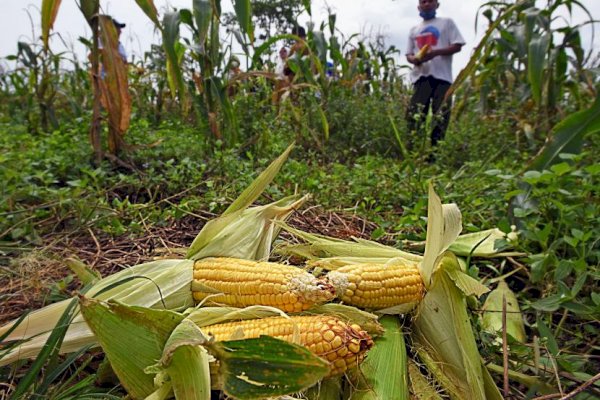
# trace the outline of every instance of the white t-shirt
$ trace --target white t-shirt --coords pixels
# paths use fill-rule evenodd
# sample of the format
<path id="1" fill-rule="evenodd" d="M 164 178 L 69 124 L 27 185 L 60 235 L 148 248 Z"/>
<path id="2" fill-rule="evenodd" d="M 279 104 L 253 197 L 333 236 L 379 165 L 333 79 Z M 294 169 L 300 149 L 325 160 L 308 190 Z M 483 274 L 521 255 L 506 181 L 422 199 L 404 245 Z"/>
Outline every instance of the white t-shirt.
<path id="1" fill-rule="evenodd" d="M 448 47 L 453 44 L 459 44 L 464 45 L 465 41 L 452 19 L 437 17 L 429 20 L 424 20 L 418 25 L 414 27 L 410 30 L 408 45 L 406 54 L 416 54 L 425 44 L 429 44 L 432 49 Z M 453 79 L 452 68 L 452 55 L 447 55 L 443 56 L 438 56 L 428 61 L 417 66 L 414 66 L 410 76 L 413 83 L 417 81 L 420 77 L 429 76 L 452 83 Z"/>

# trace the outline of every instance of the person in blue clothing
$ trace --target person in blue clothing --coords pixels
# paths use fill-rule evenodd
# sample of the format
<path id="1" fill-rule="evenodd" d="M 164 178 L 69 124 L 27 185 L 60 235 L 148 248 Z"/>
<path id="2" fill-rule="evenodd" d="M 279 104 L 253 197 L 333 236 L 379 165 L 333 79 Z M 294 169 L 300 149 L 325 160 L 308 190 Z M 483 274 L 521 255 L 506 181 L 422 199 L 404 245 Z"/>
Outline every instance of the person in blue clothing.
<path id="1" fill-rule="evenodd" d="M 414 87 L 414 91 L 407 112 L 406 118 L 409 131 L 414 131 L 422 133 L 430 106 L 433 116 L 431 136 L 431 145 L 435 146 L 444 136 L 450 119 L 451 99 L 444 100 L 447 92 L 453 81 L 452 68 L 452 59 L 454 54 L 460 51 L 465 42 L 453 19 L 437 17 L 436 12 L 440 3 L 436 0 L 418 0 L 418 10 L 422 21 L 410 30 L 408 46 L 406 53 L 407 61 L 413 65 L 410 77 Z"/>

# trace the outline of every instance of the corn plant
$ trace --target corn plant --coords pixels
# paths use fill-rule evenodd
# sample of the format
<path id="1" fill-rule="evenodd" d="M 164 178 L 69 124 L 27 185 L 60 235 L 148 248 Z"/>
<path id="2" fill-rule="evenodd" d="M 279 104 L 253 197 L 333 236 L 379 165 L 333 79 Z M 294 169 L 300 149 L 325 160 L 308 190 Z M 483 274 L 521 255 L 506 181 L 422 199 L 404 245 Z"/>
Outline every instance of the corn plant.
<path id="1" fill-rule="evenodd" d="M 586 54 L 582 46 L 579 28 L 594 21 L 591 14 L 580 2 L 572 0 L 549 0 L 543 9 L 537 8 L 534 0 L 522 0 L 517 2 L 488 2 L 481 6 L 482 14 L 489 22 L 489 28 L 477 48 L 470 62 L 455 81 L 454 87 L 461 85 L 468 76 L 472 76 L 471 85 L 479 92 L 484 113 L 510 103 L 509 109 L 522 131 L 534 138 L 534 134 L 547 131 L 551 125 L 575 107 L 580 108 L 596 94 L 588 68 L 591 52 Z M 566 10 L 570 15 L 576 7 L 586 13 L 589 20 L 577 26 L 564 25 L 559 27 L 557 21 L 565 21 L 557 15 Z"/>

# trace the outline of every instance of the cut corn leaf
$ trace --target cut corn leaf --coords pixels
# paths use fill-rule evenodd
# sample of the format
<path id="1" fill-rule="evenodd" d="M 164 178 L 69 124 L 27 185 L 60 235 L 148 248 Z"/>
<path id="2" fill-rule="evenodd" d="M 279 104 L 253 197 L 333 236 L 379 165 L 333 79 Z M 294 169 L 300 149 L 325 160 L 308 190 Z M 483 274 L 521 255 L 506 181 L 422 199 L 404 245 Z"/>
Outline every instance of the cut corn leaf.
<path id="1" fill-rule="evenodd" d="M 408 360 L 408 369 L 410 385 L 410 392 L 415 400 L 441 400 L 442 398 L 435 387 L 426 376 L 424 376 L 417 365 L 412 360 Z"/>
<path id="2" fill-rule="evenodd" d="M 184 319 L 173 331 L 166 344 L 161 361 L 170 380 L 176 400 L 210 400 L 210 393 L 211 385 L 209 365 L 209 355 L 202 345 L 206 344 L 209 340 L 192 321 Z"/>
<path id="3" fill-rule="evenodd" d="M 376 340 L 375 345 L 361 366 L 360 370 L 356 371 L 352 379 L 354 382 L 352 392 L 349 399 L 356 400 L 376 400 L 380 399 L 393 400 L 407 400 L 409 396 L 407 361 L 407 355 L 404 336 L 400 322 L 397 316 L 385 316 L 380 320 L 385 330 L 385 334 Z"/>
<path id="4" fill-rule="evenodd" d="M 427 229 L 425 252 L 421 264 L 421 272 L 425 286 L 429 289 L 434 268 L 438 263 L 440 257 L 456 239 L 459 235 L 462 229 L 461 214 L 456 204 L 442 204 L 440 199 L 435 192 L 431 181 L 429 185 L 428 210 Z"/>
<path id="5" fill-rule="evenodd" d="M 506 332 L 516 340 L 522 343 L 526 340 L 525 330 L 522 316 L 516 296 L 504 281 L 500 281 L 497 287 L 488 296 L 482 308 L 483 313 L 482 320 L 482 326 L 485 331 L 495 334 L 503 331 L 502 320 L 503 298 L 506 298 Z"/>
<path id="6" fill-rule="evenodd" d="M 289 245 L 285 244 L 277 248 L 276 251 L 282 254 L 290 255 L 291 254 L 300 256 L 310 260 L 314 260 L 331 257 L 349 257 L 358 262 L 358 258 L 362 258 L 361 263 L 369 262 L 370 258 L 384 259 L 388 261 L 395 258 L 409 262 L 421 262 L 422 256 L 402 251 L 376 242 L 358 238 L 353 238 L 353 241 L 342 240 L 321 235 L 311 234 L 291 227 L 283 222 L 278 221 L 277 224 L 290 233 L 302 239 L 308 243 L 300 245 Z"/>
<path id="7" fill-rule="evenodd" d="M 129 268 L 101 280 L 90 288 L 86 296 L 105 301 L 111 299 L 127 304 L 153 308 L 184 309 L 193 305 L 193 300 L 190 285 L 193 275 L 193 260 L 158 260 Z M 35 311 L 27 315 L 5 339 L 6 341 L 19 340 L 27 340 L 22 344 L 16 347 L 0 359 L 0 366 L 8 364 L 18 360 L 36 356 L 44 345 L 54 327 L 71 300 L 67 299 Z M 71 323 L 61 347 L 61 353 L 76 351 L 84 346 L 98 344 L 94 336 L 82 317 L 79 313 Z M 0 336 L 14 327 L 16 320 L 0 327 Z"/>
<path id="8" fill-rule="evenodd" d="M 112 301 L 108 303 L 98 301 L 82 296 L 80 303 L 82 313 L 86 321 L 96 336 L 120 382 L 134 399 L 144 398 L 152 394 L 155 390 L 153 377 L 145 373 L 144 369 L 154 364 L 162 356 L 164 347 L 172 332 L 183 319 L 182 315 L 172 311 L 130 306 Z"/>
<path id="9" fill-rule="evenodd" d="M 459 256 L 487 257 L 516 256 L 524 254 L 517 252 L 506 252 L 506 250 L 512 247 L 511 243 L 506 234 L 497 228 L 461 235 L 450 245 L 449 250 Z"/>
<path id="10" fill-rule="evenodd" d="M 294 211 L 300 207 L 309 199 L 308 195 L 302 197 L 296 196 L 290 196 L 267 205 L 235 211 L 210 221 L 205 225 L 188 250 L 187 258 L 196 260 L 208 257 L 229 257 L 253 260 L 267 260 L 270 254 L 272 243 L 282 229 L 273 222 L 284 220 Z"/>
<path id="11" fill-rule="evenodd" d="M 240 399 L 257 399 L 295 393 L 313 385 L 329 373 L 329 364 L 324 360 L 313 354 L 303 346 L 293 344 L 267 336 L 262 336 L 258 338 L 232 341 L 216 342 L 208 346 L 210 350 L 221 363 L 219 371 L 223 380 L 223 390 L 227 395 Z"/>
<path id="12" fill-rule="evenodd" d="M 524 385 L 544 395 L 559 393 L 559 389 L 547 383 L 535 376 L 528 375 L 509 369 L 508 372 L 509 379 Z M 502 366 L 491 364 L 487 364 L 485 369 L 488 371 L 488 377 L 485 382 L 490 381 L 490 386 L 495 386 L 493 379 L 489 373 L 490 371 L 500 375 L 504 375 L 504 369 Z M 502 400 L 502 397 L 488 397 L 488 399 L 495 400 Z"/>
<path id="13" fill-rule="evenodd" d="M 484 381 L 484 387 L 486 398 L 486 400 L 503 400 L 504 398 L 500 392 L 495 382 L 484 362 L 482 358 L 481 362 L 482 366 L 482 374 Z"/>
<path id="14" fill-rule="evenodd" d="M 322 305 L 316 306 L 301 314 L 302 315 L 322 314 L 335 316 L 343 321 L 358 325 L 372 336 L 380 336 L 385 331 L 378 321 L 378 316 L 372 313 L 367 312 L 351 306 L 332 303 L 328 303 Z"/>
<path id="15" fill-rule="evenodd" d="M 420 358 L 443 387 L 453 399 L 463 399 L 482 400 L 486 399 L 481 362 L 467 310 L 466 296 L 450 277 L 447 271 L 460 269 L 457 259 L 452 253 L 446 253 L 433 275 L 432 283 L 422 302 L 418 306 L 413 326 L 413 339 Z"/>

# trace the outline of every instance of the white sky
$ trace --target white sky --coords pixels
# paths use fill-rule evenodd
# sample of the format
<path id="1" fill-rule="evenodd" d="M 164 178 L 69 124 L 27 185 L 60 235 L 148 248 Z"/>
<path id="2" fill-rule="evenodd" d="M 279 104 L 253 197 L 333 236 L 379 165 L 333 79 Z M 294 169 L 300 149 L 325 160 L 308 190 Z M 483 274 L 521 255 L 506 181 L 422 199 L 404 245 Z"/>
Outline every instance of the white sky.
<path id="1" fill-rule="evenodd" d="M 312 19 L 317 27 L 327 18 L 326 4 L 337 14 L 337 26 L 347 37 L 356 32 L 365 35 L 384 34 L 387 45 L 394 45 L 402 51 L 401 61 L 403 62 L 409 28 L 419 21 L 415 0 L 312 0 Z M 40 35 L 39 10 L 42 0 L 0 0 L 0 59 L 17 52 L 17 41 L 31 42 L 33 35 Z M 128 53 L 140 56 L 154 43 L 160 43 L 159 35 L 154 31 L 153 25 L 138 7 L 134 0 L 100 0 L 104 12 L 127 24 L 122 36 L 122 41 Z M 482 0 L 440 0 L 439 16 L 450 17 L 454 19 L 467 43 L 461 52 L 454 57 L 454 75 L 468 62 L 470 53 L 485 30 L 485 26 L 481 25 L 484 19 L 480 18 L 480 26 L 475 30 L 475 17 L 480 6 L 486 2 Z M 60 33 L 60 38 L 55 35 L 50 44 L 55 51 L 64 49 L 63 42 L 76 51 L 80 59 L 86 56 L 85 46 L 77 41 L 79 36 L 90 37 L 90 30 L 74 0 L 63 0 L 53 30 Z M 192 0 L 154 0 L 160 14 L 168 7 L 192 8 Z M 588 9 L 594 18 L 600 19 L 600 0 L 580 0 Z M 585 48 L 590 48 L 590 31 L 589 27 L 581 32 Z M 588 18 L 581 12 L 576 12 L 570 22 L 579 23 Z M 222 4 L 225 11 L 231 10 L 233 0 L 223 0 Z M 600 51 L 600 37 L 595 40 L 594 52 Z M 304 25 L 310 19 L 304 14 L 298 21 Z M 538 6 L 542 8 L 547 1 L 538 0 Z M 600 35 L 600 26 L 596 25 L 597 30 Z M 7 62 L 0 60 L 5 66 Z"/>

